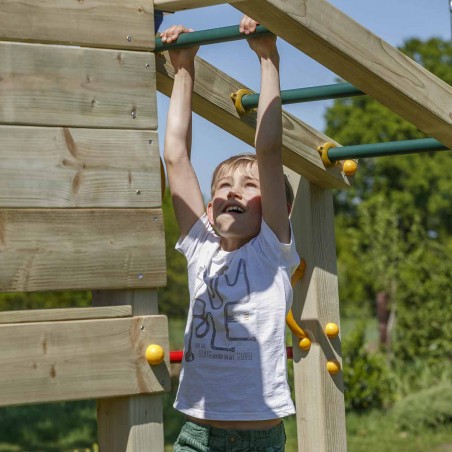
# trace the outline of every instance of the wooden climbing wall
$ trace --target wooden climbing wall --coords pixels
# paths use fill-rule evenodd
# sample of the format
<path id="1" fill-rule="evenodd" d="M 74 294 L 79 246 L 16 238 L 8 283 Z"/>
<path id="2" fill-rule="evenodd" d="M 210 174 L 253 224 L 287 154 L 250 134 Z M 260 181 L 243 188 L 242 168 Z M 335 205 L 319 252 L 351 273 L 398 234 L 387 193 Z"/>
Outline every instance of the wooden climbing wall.
<path id="1" fill-rule="evenodd" d="M 0 229 L 0 290 L 7 291 L 156 287 L 165 284 L 164 230 L 161 209 L 160 169 L 157 132 L 155 61 L 152 51 L 154 39 L 152 2 L 121 1 L 47 2 L 1 0 L 0 5 Z"/>
<path id="2" fill-rule="evenodd" d="M 163 450 L 163 431 L 160 394 L 169 388 L 169 360 L 152 369 L 147 363 L 143 354 L 148 343 L 157 342 L 168 352 L 168 330 L 166 318 L 157 314 L 156 288 L 166 284 L 166 271 L 160 161 L 158 148 L 153 4 L 152 0 L 24 0 L 0 0 L 0 291 L 93 290 L 93 308 L 3 313 L 0 317 L 0 367 L 9 369 L 0 376 L 0 404 L 5 405 L 90 398 L 99 398 L 99 443 L 102 451 Z"/>

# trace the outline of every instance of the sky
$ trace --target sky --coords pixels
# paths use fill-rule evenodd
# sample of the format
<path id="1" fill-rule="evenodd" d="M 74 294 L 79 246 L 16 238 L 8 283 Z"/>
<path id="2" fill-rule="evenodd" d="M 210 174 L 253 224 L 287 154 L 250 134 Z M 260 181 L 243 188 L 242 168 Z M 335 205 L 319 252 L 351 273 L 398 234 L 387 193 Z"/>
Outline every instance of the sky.
<path id="1" fill-rule="evenodd" d="M 451 41 L 451 17 L 449 0 L 329 0 L 333 5 L 378 36 L 394 46 L 400 46 L 409 38 L 416 37 L 424 40 L 434 36 Z M 193 131 L 192 162 L 198 177 L 203 194 L 208 197 L 211 175 L 217 164 L 232 155 L 244 152 L 252 152 L 252 148 L 215 125 L 194 114 L 193 119 Z M 198 52 L 199 56 L 253 90 L 259 93 L 260 73 L 258 60 L 245 41 L 233 42 L 202 46 Z M 281 59 L 280 66 L 281 90 L 336 83 L 337 75 L 279 38 L 278 47 Z M 165 15 L 160 31 L 174 24 L 182 24 L 195 30 L 201 30 L 238 24 L 242 14 L 230 5 L 226 4 Z M 284 105 L 284 109 L 318 130 L 323 131 L 325 126 L 324 113 L 333 101 L 320 101 L 300 104 Z M 158 92 L 158 126 L 160 150 L 162 154 L 169 99 Z"/>

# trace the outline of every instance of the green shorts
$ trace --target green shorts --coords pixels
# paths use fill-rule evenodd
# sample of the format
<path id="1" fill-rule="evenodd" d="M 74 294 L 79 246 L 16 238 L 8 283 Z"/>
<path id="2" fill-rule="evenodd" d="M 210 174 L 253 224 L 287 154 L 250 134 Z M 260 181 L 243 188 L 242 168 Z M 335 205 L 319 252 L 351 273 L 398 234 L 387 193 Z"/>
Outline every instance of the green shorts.
<path id="1" fill-rule="evenodd" d="M 285 448 L 286 437 L 283 423 L 277 426 L 267 430 L 258 431 L 254 430 L 232 430 L 220 429 L 202 425 L 187 421 L 183 426 L 174 447 L 175 452 L 189 451 L 206 452 L 246 452 L 250 451 L 261 452 L 284 452 Z"/>

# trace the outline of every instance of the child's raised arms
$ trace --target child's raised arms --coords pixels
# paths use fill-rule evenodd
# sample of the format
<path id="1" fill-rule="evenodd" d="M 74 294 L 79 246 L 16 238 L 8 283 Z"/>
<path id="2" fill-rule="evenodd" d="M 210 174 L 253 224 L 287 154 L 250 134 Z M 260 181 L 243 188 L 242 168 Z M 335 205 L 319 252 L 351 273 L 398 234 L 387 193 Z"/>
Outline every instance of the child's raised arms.
<path id="1" fill-rule="evenodd" d="M 281 153 L 282 143 L 282 112 L 280 90 L 279 67 L 279 55 L 276 44 L 276 36 L 272 35 L 253 38 L 251 34 L 255 31 L 257 22 L 245 15 L 240 22 L 240 31 L 250 36 L 248 40 L 250 47 L 258 56 L 261 67 L 261 92 L 259 98 L 255 143 L 258 164 L 263 218 L 281 242 L 290 243 L 290 226 L 288 216 L 288 209 L 285 192 L 285 185 Z"/>
<path id="2" fill-rule="evenodd" d="M 199 183 L 190 160 L 192 135 L 192 96 L 195 76 L 194 61 L 198 47 L 197 46 L 169 51 L 170 60 L 175 72 L 174 82 L 167 119 L 164 149 L 164 156 L 172 199 L 175 213 L 182 237 L 186 236 L 194 224 L 206 212 Z M 176 41 L 179 35 L 192 30 L 179 25 L 170 27 L 161 34 L 162 41 L 168 43 Z"/>

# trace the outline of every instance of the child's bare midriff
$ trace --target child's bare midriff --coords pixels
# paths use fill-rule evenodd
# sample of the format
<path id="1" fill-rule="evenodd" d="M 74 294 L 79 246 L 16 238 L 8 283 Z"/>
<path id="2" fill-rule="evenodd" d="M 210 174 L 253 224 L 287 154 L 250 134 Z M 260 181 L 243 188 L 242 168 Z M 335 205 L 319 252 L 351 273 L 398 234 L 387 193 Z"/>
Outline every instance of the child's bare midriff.
<path id="1" fill-rule="evenodd" d="M 274 419 L 254 421 L 231 421 L 211 420 L 207 420 L 194 418 L 189 416 L 188 419 L 193 422 L 199 424 L 221 429 L 232 430 L 267 430 L 276 426 L 283 422 L 279 418 Z"/>

